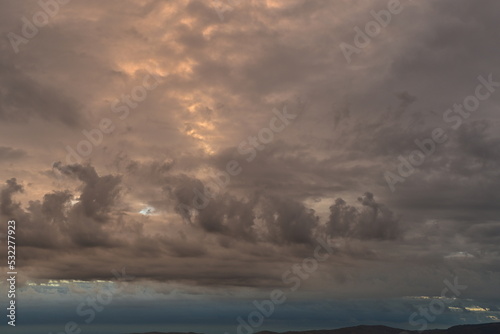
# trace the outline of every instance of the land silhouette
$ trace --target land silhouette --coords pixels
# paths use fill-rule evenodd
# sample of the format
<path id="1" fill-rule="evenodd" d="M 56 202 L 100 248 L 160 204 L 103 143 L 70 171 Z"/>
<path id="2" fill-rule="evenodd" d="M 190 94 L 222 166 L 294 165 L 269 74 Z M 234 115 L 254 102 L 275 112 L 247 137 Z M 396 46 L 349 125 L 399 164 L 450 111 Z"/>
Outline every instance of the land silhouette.
<path id="1" fill-rule="evenodd" d="M 279 332 L 265 331 L 255 332 L 255 334 L 500 334 L 500 322 L 492 323 L 472 325 L 460 325 L 451 327 L 447 329 L 433 329 L 421 331 L 417 330 L 406 330 L 388 327 L 386 326 L 371 326 L 365 325 L 329 330 L 292 331 L 277 333 Z M 142 334 L 202 334 L 200 333 L 187 333 L 150 332 Z M 140 334 L 142 333 L 132 333 L 135 334 Z"/>

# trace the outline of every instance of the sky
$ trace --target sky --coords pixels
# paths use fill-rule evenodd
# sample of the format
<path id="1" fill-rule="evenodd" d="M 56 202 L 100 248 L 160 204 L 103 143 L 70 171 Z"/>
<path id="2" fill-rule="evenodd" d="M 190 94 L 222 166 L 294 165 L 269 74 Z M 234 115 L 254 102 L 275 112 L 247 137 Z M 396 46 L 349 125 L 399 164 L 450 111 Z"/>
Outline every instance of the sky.
<path id="1" fill-rule="evenodd" d="M 365 324 L 381 324 L 405 329 L 442 328 L 458 324 L 500 321 L 500 194 L 499 113 L 500 93 L 498 1 L 442 0 L 215 0 L 71 0 L 0 0 L 0 197 L 1 243 L 6 246 L 9 220 L 16 220 L 16 327 L 10 326 L 2 313 L 1 333 L 84 333 L 95 334 L 170 331 L 237 334 L 251 331 L 335 328 Z M 2 259 L 1 309 L 8 307 L 7 264 Z"/>

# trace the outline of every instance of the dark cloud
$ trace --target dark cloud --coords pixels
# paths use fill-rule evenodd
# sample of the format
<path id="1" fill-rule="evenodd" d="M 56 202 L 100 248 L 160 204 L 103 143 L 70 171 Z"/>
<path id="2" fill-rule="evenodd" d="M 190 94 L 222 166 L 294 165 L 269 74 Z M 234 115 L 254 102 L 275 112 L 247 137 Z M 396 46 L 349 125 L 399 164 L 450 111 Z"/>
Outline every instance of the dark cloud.
<path id="1" fill-rule="evenodd" d="M 24 189 L 22 185 L 18 184 L 16 178 L 11 179 L 6 181 L 6 186 L 1 190 L 0 195 L 0 211 L 3 215 L 10 216 L 16 211 L 20 209 L 20 204 L 13 201 L 13 195 L 20 192 Z"/>
<path id="2" fill-rule="evenodd" d="M 26 156 L 27 154 L 26 152 L 20 149 L 10 148 L 12 147 L 6 147 L 2 146 L 1 148 L 0 146 L 0 159 L 5 161 L 8 160 L 13 160 L 21 158 Z"/>
<path id="3" fill-rule="evenodd" d="M 189 283 L 194 286 L 280 286 L 282 273 L 313 250 L 319 237 L 336 248 L 332 258 L 308 289 L 319 287 L 333 296 L 392 294 L 402 296 L 440 289 L 443 277 L 458 272 L 477 286 L 475 293 L 486 295 L 498 275 L 499 155 L 498 114 L 499 92 L 495 92 L 454 132 L 442 119 L 443 112 L 474 92 L 480 75 L 498 80 L 498 1 L 488 0 L 478 4 L 463 0 L 431 2 L 406 1 L 402 10 L 348 65 L 338 44 L 354 42 L 354 26 L 362 27 L 373 18 L 369 12 L 388 7 L 385 0 L 367 2 L 302 0 L 255 2 L 238 1 L 221 21 L 213 7 L 202 1 L 72 1 L 15 55 L 7 38 L 0 42 L 0 138 L 1 180 L 7 180 L 0 193 L 2 219 L 14 217 L 24 224 L 20 231 L 22 268 L 34 278 L 106 279 L 113 264 L 128 263 L 139 279 Z M 399 155 L 407 156 L 417 148 L 414 140 L 428 138 L 436 126 L 445 129 L 449 138 L 392 193 L 383 178 L 384 171 L 397 169 Z M 259 148 L 254 161 L 237 151 L 241 142 L 264 136 L 276 109 L 285 108 L 301 116 Z M 23 16 L 29 17 L 39 9 L 37 3 L 0 2 L 0 33 L 20 32 Z M 127 105 L 125 101 L 152 73 L 159 81 L 143 100 Z M 243 169 L 221 188 L 213 180 L 234 159 Z M 93 150 L 77 165 L 58 163 L 47 173 L 54 161 L 64 161 L 68 149 L 89 149 Z M 111 120 L 115 128 L 101 137 L 95 133 L 103 119 Z M 121 100 L 119 113 L 112 109 Z M 130 112 L 122 118 L 124 107 Z"/>
<path id="4" fill-rule="evenodd" d="M 58 121 L 70 127 L 75 127 L 82 124 L 82 118 L 79 112 L 80 107 L 78 103 L 69 97 L 63 95 L 55 89 L 44 83 L 38 82 L 19 70 L 12 64 L 0 63 L 0 85 L 1 89 L 0 98 L 0 120 L 11 122 L 29 122 L 30 118 L 37 117 L 49 121 Z"/>
<path id="5" fill-rule="evenodd" d="M 261 218 L 266 222 L 271 241 L 275 243 L 286 243 L 313 244 L 314 231 L 318 224 L 319 219 L 314 210 L 307 208 L 298 202 L 275 197 L 265 198 Z"/>
<path id="6" fill-rule="evenodd" d="M 82 187 L 80 196 L 78 198 L 77 208 L 81 208 L 85 216 L 99 222 L 104 222 L 108 219 L 108 215 L 119 195 L 119 186 L 122 179 L 118 176 L 109 175 L 103 176 L 99 176 L 93 167 L 89 165 L 84 166 L 80 165 L 76 165 L 62 166 L 58 164 L 55 166 L 65 175 L 76 177 L 85 184 Z"/>
<path id="7" fill-rule="evenodd" d="M 367 192 L 363 197 L 357 199 L 364 206 L 360 209 L 349 205 L 342 199 L 338 198 L 334 205 L 330 206 L 330 218 L 326 225 L 327 232 L 332 236 L 338 236 L 351 238 L 368 239 L 391 240 L 396 239 L 400 234 L 398 220 L 394 213 L 386 207 L 376 202 L 372 193 Z"/>
<path id="8" fill-rule="evenodd" d="M 41 211 L 45 217 L 50 220 L 51 218 L 55 222 L 65 222 L 65 210 L 67 209 L 67 205 L 70 200 L 73 199 L 73 195 L 68 191 L 56 191 L 56 192 L 44 195 L 43 202 L 42 201 Z"/>

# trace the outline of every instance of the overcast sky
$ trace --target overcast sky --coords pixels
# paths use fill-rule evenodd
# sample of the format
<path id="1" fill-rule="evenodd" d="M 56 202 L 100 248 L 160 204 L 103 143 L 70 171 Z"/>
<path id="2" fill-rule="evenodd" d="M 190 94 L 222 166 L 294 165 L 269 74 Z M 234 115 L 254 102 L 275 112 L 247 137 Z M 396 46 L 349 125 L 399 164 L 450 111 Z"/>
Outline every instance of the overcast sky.
<path id="1" fill-rule="evenodd" d="M 17 220 L 18 303 L 23 303 L 15 333 L 44 328 L 60 332 L 68 320 L 83 324 L 87 318 L 75 314 L 77 306 L 115 279 L 112 271 L 124 269 L 133 278 L 91 323 L 87 333 L 174 330 L 236 333 L 238 315 L 246 319 L 254 300 L 266 299 L 273 289 L 291 290 L 282 277 L 292 265 L 312 256 L 321 239 L 332 251 L 259 329 L 331 328 L 351 325 L 379 323 L 414 329 L 408 319 L 425 297 L 437 296 L 455 278 L 468 288 L 429 327 L 500 320 L 500 204 L 500 138 L 499 1 L 491 0 L 390 1 L 386 0 L 238 0 L 202 1 L 76 0 L 43 6 L 36 1 L 0 0 L 0 220 Z"/>

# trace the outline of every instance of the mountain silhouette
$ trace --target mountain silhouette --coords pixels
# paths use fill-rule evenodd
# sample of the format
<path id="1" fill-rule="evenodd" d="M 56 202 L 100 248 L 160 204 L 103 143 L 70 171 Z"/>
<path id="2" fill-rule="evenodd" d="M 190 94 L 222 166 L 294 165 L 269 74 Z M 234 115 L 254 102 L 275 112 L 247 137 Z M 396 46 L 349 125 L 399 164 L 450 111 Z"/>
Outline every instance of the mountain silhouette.
<path id="1" fill-rule="evenodd" d="M 372 326 L 364 325 L 339 329 L 327 330 L 294 331 L 277 333 L 279 332 L 265 331 L 255 332 L 255 334 L 500 334 L 500 322 L 495 323 L 472 325 L 460 325 L 451 327 L 447 329 L 437 329 L 421 331 L 415 330 L 405 330 L 383 326 Z M 147 333 L 141 333 L 144 334 L 200 334 L 198 333 L 172 333 L 151 332 Z"/>

